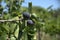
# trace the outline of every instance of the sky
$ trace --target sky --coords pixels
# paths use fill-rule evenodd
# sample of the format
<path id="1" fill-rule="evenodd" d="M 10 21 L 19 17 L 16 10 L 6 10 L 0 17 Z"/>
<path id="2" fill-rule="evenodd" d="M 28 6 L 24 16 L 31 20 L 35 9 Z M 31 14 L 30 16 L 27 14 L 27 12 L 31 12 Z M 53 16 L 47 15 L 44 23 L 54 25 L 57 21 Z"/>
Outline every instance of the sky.
<path id="1" fill-rule="evenodd" d="M 32 2 L 32 5 L 35 6 L 40 6 L 46 8 L 47 8 L 52 5 L 54 6 L 51 8 L 55 8 L 54 9 L 58 7 L 58 4 L 56 0 L 25 0 L 23 4 L 22 2 L 22 6 L 28 7 L 28 2 Z M 6 5 L 3 1 L 2 4 L 3 5 L 5 6 Z"/>
<path id="2" fill-rule="evenodd" d="M 58 6 L 58 4 L 56 0 L 25 0 L 25 2 L 21 5 L 23 6 L 27 6 L 28 8 L 28 2 L 32 2 L 32 5 L 35 6 L 40 6 L 46 8 L 47 8 L 52 5 L 54 6 L 51 8 L 57 8 Z"/>

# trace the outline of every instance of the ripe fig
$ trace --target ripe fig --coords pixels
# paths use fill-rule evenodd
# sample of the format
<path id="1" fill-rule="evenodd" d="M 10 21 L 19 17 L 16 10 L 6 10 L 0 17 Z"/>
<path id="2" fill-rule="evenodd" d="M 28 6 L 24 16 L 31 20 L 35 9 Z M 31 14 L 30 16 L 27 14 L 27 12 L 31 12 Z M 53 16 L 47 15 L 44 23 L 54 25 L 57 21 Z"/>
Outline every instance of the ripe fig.
<path id="1" fill-rule="evenodd" d="M 34 25 L 34 22 L 31 20 L 27 20 L 27 25 Z"/>
<path id="2" fill-rule="evenodd" d="M 27 12 L 23 12 L 23 18 L 26 19 L 30 19 L 30 14 Z"/>

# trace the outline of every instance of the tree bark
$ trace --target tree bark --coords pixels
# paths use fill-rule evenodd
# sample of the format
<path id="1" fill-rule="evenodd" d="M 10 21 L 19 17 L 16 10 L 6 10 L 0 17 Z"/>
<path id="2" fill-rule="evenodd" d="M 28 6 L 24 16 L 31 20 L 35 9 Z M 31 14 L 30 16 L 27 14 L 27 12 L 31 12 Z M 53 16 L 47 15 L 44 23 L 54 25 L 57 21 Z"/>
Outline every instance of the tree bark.
<path id="1" fill-rule="evenodd" d="M 37 30 L 37 40 L 41 40 L 40 32 L 40 28 L 38 29 Z"/>
<path id="2" fill-rule="evenodd" d="M 57 34 L 56 36 L 57 40 L 60 40 L 60 34 Z"/>

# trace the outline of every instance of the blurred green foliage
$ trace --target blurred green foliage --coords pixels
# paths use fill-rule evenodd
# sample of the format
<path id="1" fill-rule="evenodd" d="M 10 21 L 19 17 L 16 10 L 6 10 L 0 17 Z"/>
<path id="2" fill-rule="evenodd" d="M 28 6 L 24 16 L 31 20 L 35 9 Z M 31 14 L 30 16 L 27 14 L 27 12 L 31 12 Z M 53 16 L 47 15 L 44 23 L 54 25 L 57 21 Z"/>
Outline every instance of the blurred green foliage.
<path id="1" fill-rule="evenodd" d="M 33 27 L 30 28 L 30 27 L 24 27 L 24 29 L 22 31 L 23 31 L 23 36 L 22 39 L 24 39 L 24 36 L 26 37 L 26 35 L 24 35 L 24 32 L 26 34 L 26 32 L 31 32 L 31 34 L 30 35 L 32 35 L 37 32 L 37 29 L 39 29 L 40 27 L 41 31 L 42 31 L 51 35 L 55 35 L 57 34 L 60 35 L 60 8 L 57 9 L 54 9 L 55 10 L 48 8 L 46 9 L 42 7 L 39 7 L 39 6 L 34 6 L 32 7 L 32 14 L 34 13 L 34 14 L 36 14 L 37 17 L 36 18 L 32 18 L 32 19 L 36 24 Z M 8 19 L 14 19 L 16 20 L 19 19 L 18 16 L 21 16 L 23 11 L 24 12 L 24 11 L 28 11 L 28 8 L 27 7 L 21 7 L 22 3 L 24 2 L 24 0 L 18 0 L 16 1 L 16 0 L 4 0 L 6 2 L 6 5 L 5 8 L 2 7 L 1 5 L 1 1 L 0 1 L 0 14 L 3 14 L 1 15 L 0 19 L 4 19 L 5 20 L 5 19 L 8 20 Z M 19 24 L 16 24 L 16 23 L 12 22 L 9 23 L 9 22 L 5 22 L 3 23 L 3 22 L 0 22 L 0 40 L 6 40 L 9 33 L 10 32 L 12 40 L 14 39 L 13 37 L 17 38 L 18 36 L 17 35 L 18 35 L 18 30 L 20 29 L 18 27 Z M 7 7 L 8 8 L 8 12 L 5 11 L 3 12 L 4 9 Z M 23 24 L 24 25 L 24 23 L 21 22 L 21 24 L 20 25 L 22 25 Z M 17 21 L 17 23 L 19 22 Z M 34 31 L 33 29 L 35 29 Z M 17 26 L 17 27 L 16 27 Z M 16 29 L 16 30 L 15 30 Z M 14 31 L 15 31 L 15 32 Z M 13 32 L 14 32 L 14 33 Z"/>

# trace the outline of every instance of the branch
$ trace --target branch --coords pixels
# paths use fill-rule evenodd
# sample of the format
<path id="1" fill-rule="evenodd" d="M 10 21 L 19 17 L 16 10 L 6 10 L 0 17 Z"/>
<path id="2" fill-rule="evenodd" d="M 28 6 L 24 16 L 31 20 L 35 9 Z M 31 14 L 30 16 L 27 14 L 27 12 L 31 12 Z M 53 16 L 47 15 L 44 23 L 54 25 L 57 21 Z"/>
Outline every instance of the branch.
<path id="1" fill-rule="evenodd" d="M 11 19 L 10 19 L 8 20 L 0 20 L 0 22 L 7 22 L 18 21 L 22 19 L 15 20 Z"/>

